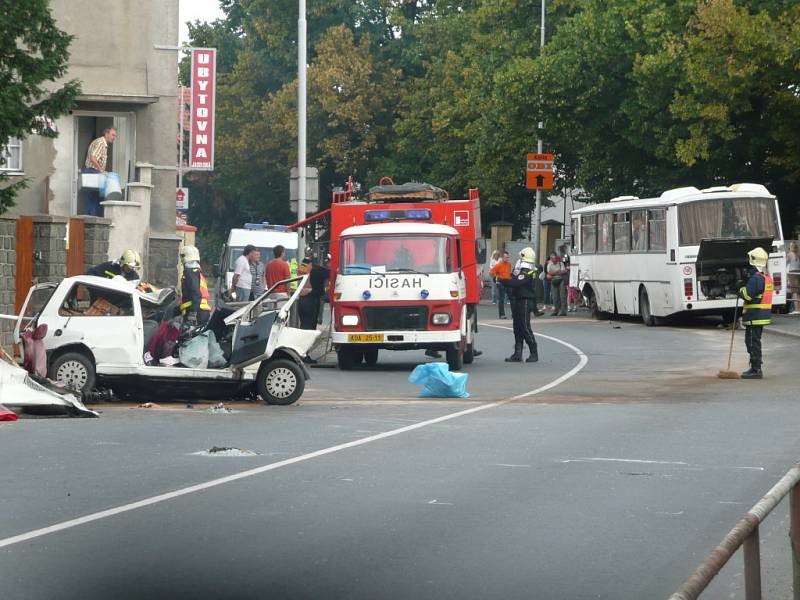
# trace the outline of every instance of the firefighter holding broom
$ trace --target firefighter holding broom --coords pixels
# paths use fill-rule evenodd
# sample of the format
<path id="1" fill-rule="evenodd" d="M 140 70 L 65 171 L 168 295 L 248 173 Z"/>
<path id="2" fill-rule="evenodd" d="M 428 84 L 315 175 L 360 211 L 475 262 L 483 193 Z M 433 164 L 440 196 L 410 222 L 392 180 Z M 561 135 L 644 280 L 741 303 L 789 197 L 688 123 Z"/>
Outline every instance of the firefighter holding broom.
<path id="1" fill-rule="evenodd" d="M 750 357 L 750 369 L 741 374 L 741 379 L 762 379 L 762 348 L 761 339 L 764 325 L 769 325 L 772 305 L 772 299 L 774 286 L 772 277 L 765 272 L 768 260 L 768 253 L 760 246 L 748 252 L 750 268 L 748 281 L 739 291 L 739 297 L 743 299 L 742 322 L 746 329 L 745 334 L 745 342 L 747 351 Z"/>

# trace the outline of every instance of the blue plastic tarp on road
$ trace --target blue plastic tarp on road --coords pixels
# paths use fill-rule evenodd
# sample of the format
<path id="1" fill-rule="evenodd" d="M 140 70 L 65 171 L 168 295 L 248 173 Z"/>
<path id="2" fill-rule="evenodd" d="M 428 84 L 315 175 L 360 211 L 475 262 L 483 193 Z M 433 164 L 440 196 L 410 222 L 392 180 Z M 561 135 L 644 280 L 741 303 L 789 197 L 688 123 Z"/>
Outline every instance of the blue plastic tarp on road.
<path id="1" fill-rule="evenodd" d="M 468 374 L 451 372 L 449 370 L 448 364 L 444 362 L 437 362 L 418 365 L 409 376 L 409 382 L 413 384 L 422 384 L 423 388 L 418 396 L 422 398 L 429 397 L 441 397 L 466 398 L 470 396 L 466 389 Z"/>

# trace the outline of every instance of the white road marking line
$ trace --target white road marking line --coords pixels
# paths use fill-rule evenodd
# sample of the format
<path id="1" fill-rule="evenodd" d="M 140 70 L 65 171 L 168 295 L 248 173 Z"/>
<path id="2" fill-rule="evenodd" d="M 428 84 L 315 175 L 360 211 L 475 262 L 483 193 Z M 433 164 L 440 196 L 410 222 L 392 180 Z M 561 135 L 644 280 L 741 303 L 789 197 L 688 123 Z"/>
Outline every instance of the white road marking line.
<path id="1" fill-rule="evenodd" d="M 565 459 L 557 461 L 563 464 L 572 463 L 599 462 L 627 463 L 642 464 L 651 464 L 681 466 L 697 469 L 721 469 L 746 470 L 765 471 L 765 467 L 753 466 L 736 466 L 714 465 L 705 465 L 688 463 L 683 461 L 665 461 L 655 460 L 633 459 L 598 457 L 579 457 L 571 459 Z"/>
<path id="2" fill-rule="evenodd" d="M 569 371 L 551 382 L 528 392 L 498 401 L 480 405 L 467 409 L 378 434 L 319 450 L 277 462 L 250 469 L 134 502 L 65 521 L 0 540 L 0 548 L 2 548 L 75 527 L 205 490 L 281 468 L 377 441 L 507 404 L 519 399 L 529 397 L 553 388 L 574 376 L 587 364 L 588 358 L 581 350 L 569 343 L 553 337 L 536 334 L 572 349 L 579 357 L 579 363 Z"/>
<path id="3" fill-rule="evenodd" d="M 491 466 L 496 466 L 514 468 L 531 468 L 531 465 L 521 464 L 514 464 L 500 463 L 496 463 Z"/>
<path id="4" fill-rule="evenodd" d="M 450 506 L 454 506 L 454 503 L 444 502 L 439 502 L 438 500 L 434 499 L 428 502 L 429 505 L 435 505 Z"/>

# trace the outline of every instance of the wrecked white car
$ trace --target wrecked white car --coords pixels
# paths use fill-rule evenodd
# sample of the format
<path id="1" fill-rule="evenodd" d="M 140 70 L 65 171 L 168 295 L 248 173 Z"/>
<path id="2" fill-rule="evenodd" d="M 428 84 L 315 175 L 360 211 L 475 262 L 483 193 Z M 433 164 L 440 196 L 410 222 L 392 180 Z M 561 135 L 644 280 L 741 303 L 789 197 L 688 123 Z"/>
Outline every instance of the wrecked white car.
<path id="1" fill-rule="evenodd" d="M 214 309 L 208 323 L 190 333 L 194 336 L 213 333 L 222 356 L 220 368 L 193 368 L 179 365 L 172 355 L 153 362 L 147 352 L 153 338 L 176 314 L 177 294 L 174 288 L 166 288 L 157 293 L 142 293 L 121 278 L 107 279 L 90 276 L 75 276 L 56 283 L 39 284 L 30 289 L 18 321 L 14 335 L 19 342 L 21 330 L 46 324 L 47 332 L 43 340 L 47 356 L 47 377 L 84 394 L 96 388 L 110 389 L 121 398 L 210 399 L 231 399 L 258 396 L 269 404 L 291 405 L 302 395 L 309 373 L 302 360 L 321 333 L 317 331 L 299 329 L 289 326 L 290 311 L 307 276 L 281 281 L 273 287 L 295 281 L 300 283 L 292 296 L 279 301 L 269 301 L 272 288 L 251 303 Z"/>

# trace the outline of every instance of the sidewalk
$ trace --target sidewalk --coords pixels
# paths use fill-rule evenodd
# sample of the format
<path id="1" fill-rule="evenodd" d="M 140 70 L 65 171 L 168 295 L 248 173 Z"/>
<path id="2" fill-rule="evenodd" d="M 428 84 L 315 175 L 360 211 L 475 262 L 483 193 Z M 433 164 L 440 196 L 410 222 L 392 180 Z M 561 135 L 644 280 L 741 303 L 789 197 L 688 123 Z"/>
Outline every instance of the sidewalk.
<path id="1" fill-rule="evenodd" d="M 788 314 L 786 315 L 774 314 L 771 316 L 772 324 L 765 327 L 765 331 L 774 334 L 800 338 L 800 314 Z"/>

